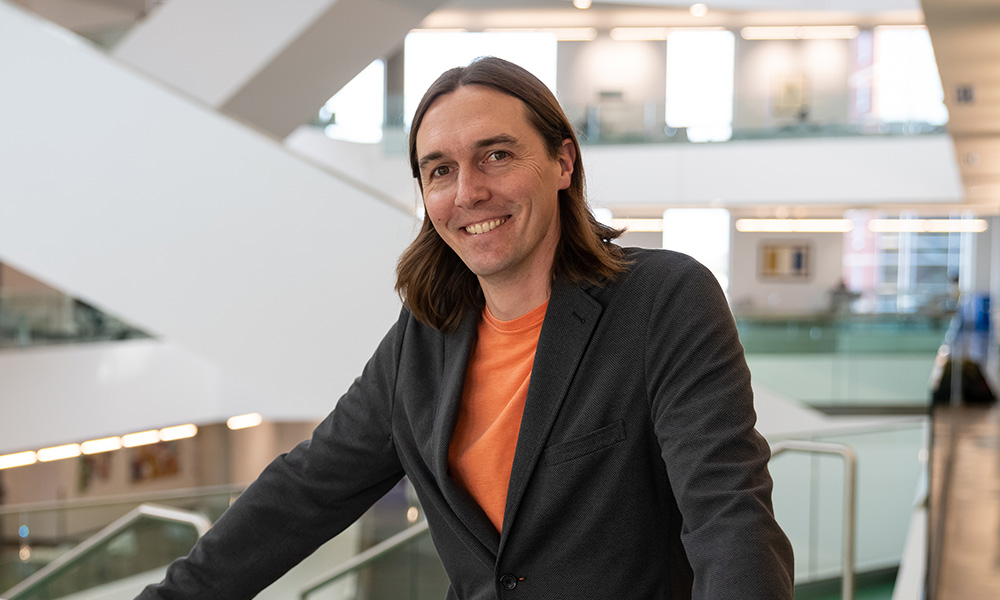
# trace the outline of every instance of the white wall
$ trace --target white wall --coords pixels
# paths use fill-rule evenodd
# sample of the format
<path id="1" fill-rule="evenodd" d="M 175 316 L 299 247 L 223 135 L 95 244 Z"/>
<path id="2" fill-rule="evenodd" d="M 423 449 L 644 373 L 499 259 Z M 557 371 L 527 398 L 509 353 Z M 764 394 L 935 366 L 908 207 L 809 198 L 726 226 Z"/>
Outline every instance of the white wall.
<path id="1" fill-rule="evenodd" d="M 599 206 L 672 204 L 681 205 L 769 205 L 933 203 L 959 203 L 963 195 L 952 143 L 948 136 L 943 134 L 911 137 L 869 137 L 790 139 L 714 144 L 662 144 L 615 146 L 588 146 L 583 148 L 590 200 Z"/>
<path id="2" fill-rule="evenodd" d="M 6 116 L 0 128 L 0 260 L 167 340 L 261 391 L 269 399 L 263 405 L 251 396 L 232 398 L 221 414 L 208 405 L 166 404 L 158 414 L 162 423 L 219 420 L 237 412 L 257 410 L 274 419 L 312 419 L 324 416 L 356 375 L 398 313 L 399 303 L 392 289 L 395 260 L 413 233 L 413 218 L 358 186 L 288 152 L 282 145 L 127 69 L 77 38 L 10 5 L 0 4 L 0 54 L 31 59 L 0 61 Z M 24 439 L 25 431 L 41 436 L 62 401 L 54 398 L 32 406 L 22 420 L 0 419 L 0 440 Z M 108 420 L 119 420 L 108 405 L 97 403 L 73 424 L 80 438 L 109 429 Z M 11 400 L 7 387 L 0 392 L 5 410 Z M 148 421 L 137 408 L 128 414 Z"/>
<path id="3" fill-rule="evenodd" d="M 593 105 L 599 103 L 601 92 L 621 92 L 623 103 L 640 104 L 650 100 L 658 103 L 662 110 L 666 81 L 666 60 L 665 41 L 615 41 L 605 36 L 590 42 L 559 42 L 558 47 L 558 93 L 560 102 L 566 105 Z"/>
<path id="4" fill-rule="evenodd" d="M 729 297 L 737 312 L 756 314 L 799 314 L 823 311 L 828 307 L 828 293 L 839 281 L 842 275 L 843 233 L 800 234 L 746 233 L 733 230 L 732 240 Z M 810 244 L 810 275 L 802 281 L 768 281 L 760 278 L 760 245 L 764 242 L 796 242 L 805 240 Z"/>
<path id="5" fill-rule="evenodd" d="M 806 121 L 813 124 L 846 124 L 849 116 L 849 76 L 851 64 L 851 42 L 847 40 L 750 41 L 739 39 L 735 94 L 740 101 L 735 104 L 734 129 L 759 129 L 799 123 L 797 116 L 783 115 L 774 111 L 775 98 L 782 83 L 790 78 L 803 77 L 808 116 Z"/>
<path id="6" fill-rule="evenodd" d="M 3 418 L 0 422 L 0 452 L 37 449 L 41 447 L 192 422 L 196 424 L 209 423 L 251 410 L 261 410 L 273 403 L 269 396 L 221 370 L 209 360 L 168 343 L 147 339 L 75 345 L 47 346 L 0 352 L 0 375 Z"/>
<path id="7" fill-rule="evenodd" d="M 615 209 L 617 215 L 659 216 L 665 206 L 854 205 L 888 204 L 961 203 L 963 192 L 951 139 L 944 134 L 903 137 L 876 137 L 786 139 L 700 144 L 589 145 L 582 147 L 590 204 Z M 380 154 L 375 147 L 333 141 L 313 132 L 299 130 L 286 143 L 291 150 L 321 164 L 366 176 L 374 174 L 366 183 L 392 199 L 396 205 L 411 207 L 418 201 L 404 154 Z M 361 162 L 353 172 L 344 167 Z"/>

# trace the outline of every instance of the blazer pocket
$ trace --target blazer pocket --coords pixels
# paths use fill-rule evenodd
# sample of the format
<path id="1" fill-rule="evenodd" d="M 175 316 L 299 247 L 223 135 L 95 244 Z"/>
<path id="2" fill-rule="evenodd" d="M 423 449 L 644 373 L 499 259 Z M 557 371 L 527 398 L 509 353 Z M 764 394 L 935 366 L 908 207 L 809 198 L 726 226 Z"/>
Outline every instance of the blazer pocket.
<path id="1" fill-rule="evenodd" d="M 624 420 L 619 420 L 589 433 L 569 441 L 556 444 L 545 449 L 543 457 L 543 464 L 548 467 L 572 460 L 603 449 L 622 441 L 626 438 Z"/>

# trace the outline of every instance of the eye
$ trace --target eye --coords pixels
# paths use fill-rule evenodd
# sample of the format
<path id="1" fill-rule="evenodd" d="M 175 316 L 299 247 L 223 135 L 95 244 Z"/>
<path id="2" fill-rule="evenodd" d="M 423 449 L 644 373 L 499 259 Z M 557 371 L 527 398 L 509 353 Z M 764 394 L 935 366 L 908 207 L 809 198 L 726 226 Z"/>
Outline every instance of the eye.
<path id="1" fill-rule="evenodd" d="M 447 175 L 450 171 L 450 167 L 445 165 L 441 165 L 433 169 L 430 173 L 431 177 L 442 177 Z"/>
<path id="2" fill-rule="evenodd" d="M 490 153 L 488 157 L 488 161 L 494 162 L 498 162 L 503 160 L 509 157 L 510 153 L 505 150 L 497 150 Z"/>

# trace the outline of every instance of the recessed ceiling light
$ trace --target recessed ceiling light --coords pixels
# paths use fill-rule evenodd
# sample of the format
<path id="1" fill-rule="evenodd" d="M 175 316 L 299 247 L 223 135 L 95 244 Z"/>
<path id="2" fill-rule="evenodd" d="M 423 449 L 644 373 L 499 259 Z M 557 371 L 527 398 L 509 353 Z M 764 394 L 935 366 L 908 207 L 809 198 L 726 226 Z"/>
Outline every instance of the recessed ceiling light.
<path id="1" fill-rule="evenodd" d="M 239 415 L 231 417 L 227 420 L 227 427 L 232 430 L 236 430 L 253 427 L 260 425 L 263 421 L 262 415 L 258 413 L 251 413 L 249 414 Z"/>
<path id="2" fill-rule="evenodd" d="M 159 439 L 162 441 L 170 441 L 189 438 L 195 436 L 199 429 L 192 423 L 164 428 L 159 430 Z"/>
<path id="3" fill-rule="evenodd" d="M 37 459 L 42 462 L 46 462 L 77 457 L 81 454 L 81 448 L 79 444 L 74 443 L 59 446 L 46 448 L 38 450 L 37 455 Z"/>
<path id="4" fill-rule="evenodd" d="M 84 454 L 93 454 L 117 450 L 122 447 L 121 437 L 114 436 L 114 437 L 103 438 L 99 439 L 86 441 L 81 444 L 81 449 Z"/>
<path id="5" fill-rule="evenodd" d="M 689 10 L 691 14 L 695 17 L 702 17 L 706 16 L 708 12 L 708 8 L 706 4 L 702 3 L 696 3 L 691 6 Z"/>
<path id="6" fill-rule="evenodd" d="M 0 469 L 4 469 L 34 464 L 38 460 L 35 451 L 25 451 L 27 452 L 22 452 L 0 456 Z"/>

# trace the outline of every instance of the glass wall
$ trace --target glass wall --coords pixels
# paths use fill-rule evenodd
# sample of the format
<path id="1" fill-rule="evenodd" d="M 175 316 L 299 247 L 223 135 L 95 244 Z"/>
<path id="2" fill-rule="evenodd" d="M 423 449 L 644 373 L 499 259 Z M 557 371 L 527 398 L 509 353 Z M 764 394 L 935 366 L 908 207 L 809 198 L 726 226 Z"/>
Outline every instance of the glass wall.
<path id="1" fill-rule="evenodd" d="M 406 127 L 423 91 L 443 71 L 485 55 L 499 56 L 520 64 L 540 77 L 558 96 L 585 144 L 707 142 L 747 139 L 941 133 L 948 117 L 926 28 L 909 26 L 883 26 L 864 29 L 850 27 L 746 27 L 738 30 L 686 28 L 622 28 L 571 35 L 555 30 L 493 30 L 481 32 L 418 30 L 408 34 L 402 55 L 405 82 L 397 87 L 404 89 L 403 107 Z M 385 86 L 369 85 L 365 105 L 370 110 L 384 106 Z M 317 122 L 329 126 L 332 109 L 328 103 Z M 341 107 L 338 128 L 351 126 L 352 119 Z M 386 122 L 400 122 L 394 114 Z"/>

